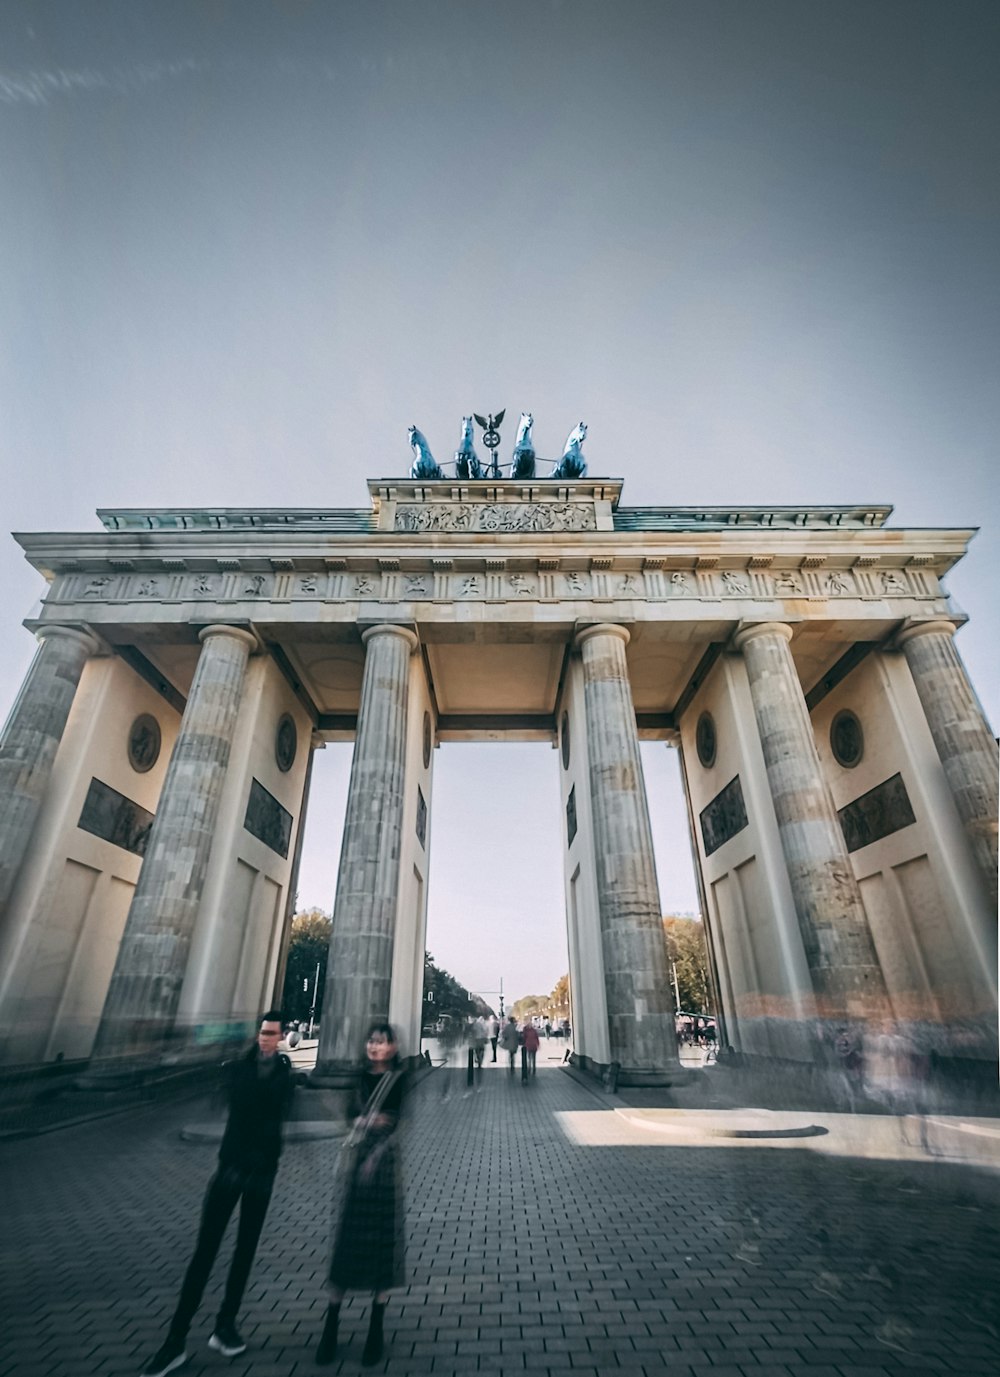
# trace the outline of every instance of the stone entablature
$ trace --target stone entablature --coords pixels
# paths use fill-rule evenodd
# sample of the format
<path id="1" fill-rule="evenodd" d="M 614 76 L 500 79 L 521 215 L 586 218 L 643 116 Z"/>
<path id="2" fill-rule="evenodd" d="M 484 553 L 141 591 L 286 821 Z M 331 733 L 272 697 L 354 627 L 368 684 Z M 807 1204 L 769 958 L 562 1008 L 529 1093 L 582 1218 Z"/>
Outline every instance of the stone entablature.
<path id="1" fill-rule="evenodd" d="M 290 603 L 374 601 L 578 601 L 616 599 L 644 602 L 682 601 L 787 600 L 826 601 L 901 599 L 938 600 L 944 597 L 934 570 L 922 567 L 761 567 L 702 568 L 694 561 L 657 567 L 629 567 L 634 561 L 569 560 L 570 568 L 548 568 L 557 561 L 527 558 L 495 559 L 389 560 L 372 570 L 370 561 L 338 561 L 343 569 L 280 569 L 269 573 L 219 568 L 214 572 L 163 571 L 161 559 L 126 573 L 70 573 L 57 576 L 46 599 L 47 606 L 84 603 L 92 607 L 109 604 L 206 603 Z"/>
<path id="2" fill-rule="evenodd" d="M 939 580 L 964 554 L 973 531 L 887 529 L 888 506 L 793 508 L 618 508 L 620 479 L 554 484 L 479 481 L 463 483 L 370 480 L 371 512 L 344 509 L 105 509 L 98 512 L 106 530 L 98 534 L 35 534 L 19 537 L 31 562 L 52 581 L 41 620 L 150 624 L 227 616 L 273 623 L 355 619 L 362 603 L 408 616 L 445 620 L 465 604 L 506 603 L 505 619 L 518 618 L 517 606 L 544 620 L 606 614 L 608 604 L 618 604 L 617 616 L 638 621 L 669 618 L 684 622 L 711 614 L 732 621 L 777 616 L 787 620 L 819 619 L 895 621 L 910 616 L 953 615 Z"/>

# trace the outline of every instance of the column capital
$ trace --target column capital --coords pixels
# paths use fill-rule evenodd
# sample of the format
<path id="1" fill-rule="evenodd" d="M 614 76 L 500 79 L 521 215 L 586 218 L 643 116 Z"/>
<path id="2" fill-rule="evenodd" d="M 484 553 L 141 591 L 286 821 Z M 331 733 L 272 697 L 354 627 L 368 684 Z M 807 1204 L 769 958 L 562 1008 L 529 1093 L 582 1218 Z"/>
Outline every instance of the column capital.
<path id="1" fill-rule="evenodd" d="M 793 629 L 788 623 L 773 621 L 744 624 L 738 626 L 733 636 L 733 644 L 736 649 L 742 651 L 747 642 L 764 635 L 777 635 L 789 643 L 793 636 Z"/>
<path id="2" fill-rule="evenodd" d="M 895 633 L 890 643 L 893 648 L 902 648 L 907 642 L 925 634 L 938 633 L 953 637 L 958 628 L 956 622 L 943 618 L 933 618 L 927 619 L 907 618 Z"/>
<path id="3" fill-rule="evenodd" d="M 218 636 L 229 636 L 241 642 L 247 646 L 250 654 L 259 649 L 259 644 L 256 636 L 248 627 L 222 623 L 215 623 L 203 627 L 198 633 L 198 640 L 204 644 L 211 638 Z"/>
<path id="4" fill-rule="evenodd" d="M 585 641 L 599 635 L 608 635 L 619 638 L 626 646 L 631 638 L 629 630 L 620 624 L 599 623 L 580 627 L 575 633 L 573 642 L 574 648 L 580 648 Z"/>
<path id="5" fill-rule="evenodd" d="M 400 636 L 407 642 L 411 654 L 416 650 L 419 644 L 418 636 L 412 628 L 398 623 L 385 622 L 367 626 L 361 633 L 362 642 L 366 645 L 372 640 L 379 636 L 391 634 Z"/>
<path id="6" fill-rule="evenodd" d="M 44 623 L 34 628 L 34 634 L 39 641 L 54 637 L 64 637 L 80 643 L 89 655 L 98 655 L 102 649 L 102 644 L 98 636 L 85 626 L 56 623 Z"/>

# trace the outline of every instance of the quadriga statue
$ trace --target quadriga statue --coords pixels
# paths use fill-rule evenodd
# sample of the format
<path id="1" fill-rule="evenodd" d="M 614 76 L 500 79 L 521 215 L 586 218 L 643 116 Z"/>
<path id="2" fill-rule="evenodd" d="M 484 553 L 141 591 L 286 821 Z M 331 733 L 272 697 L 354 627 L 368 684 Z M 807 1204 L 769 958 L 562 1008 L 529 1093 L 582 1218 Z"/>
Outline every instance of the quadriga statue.
<path id="1" fill-rule="evenodd" d="M 582 420 L 567 438 L 562 457 L 551 477 L 560 479 L 573 478 L 584 478 L 587 470 L 586 460 L 582 452 L 582 446 L 587 433 L 587 426 Z"/>
<path id="2" fill-rule="evenodd" d="M 478 479 L 482 477 L 482 467 L 474 449 L 473 438 L 473 418 L 465 415 L 462 419 L 462 435 L 459 447 L 455 452 L 456 476 L 462 479 Z"/>
<path id="3" fill-rule="evenodd" d="M 532 437 L 533 417 L 531 413 L 521 413 L 513 454 L 511 473 L 512 479 L 523 479 L 535 477 L 535 454 Z"/>
<path id="4" fill-rule="evenodd" d="M 443 477 L 442 471 L 430 452 L 426 439 L 416 426 L 410 426 L 408 431 L 409 439 L 414 458 L 411 467 L 411 478 L 416 479 L 439 479 Z"/>

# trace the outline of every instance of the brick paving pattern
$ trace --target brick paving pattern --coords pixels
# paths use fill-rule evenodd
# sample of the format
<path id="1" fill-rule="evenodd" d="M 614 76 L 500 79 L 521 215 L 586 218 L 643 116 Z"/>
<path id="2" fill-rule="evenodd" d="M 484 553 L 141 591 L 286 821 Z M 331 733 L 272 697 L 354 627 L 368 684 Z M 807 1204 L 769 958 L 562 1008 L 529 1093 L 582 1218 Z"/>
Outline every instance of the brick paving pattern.
<path id="1" fill-rule="evenodd" d="M 932 1372 L 995 1376 L 1000 1369 L 1000 1184 L 995 1174 L 964 1167 L 822 1157 L 807 1150 L 670 1146 L 615 1114 L 607 1101 L 553 1067 L 526 1086 L 489 1066 L 480 1093 L 465 1098 L 462 1073 L 433 1073 L 413 1094 L 405 1130 L 409 1285 L 388 1304 L 385 1372 L 393 1374 L 550 1374 L 554 1377 L 670 1373 L 674 1377 L 869 1377 Z M 165 1335 L 216 1149 L 180 1142 L 177 1130 L 205 1113 L 190 1102 L 169 1104 L 0 1146 L 7 1200 L 2 1236 L 4 1314 L 0 1332 L 0 1377 L 134 1377 Z M 328 1244 L 327 1189 L 337 1144 L 310 1141 L 287 1146 L 239 1325 L 250 1348 L 231 1362 L 206 1348 L 232 1245 L 229 1234 L 190 1337 L 187 1374 L 268 1377 L 309 1373 L 324 1306 L 322 1284 Z M 343 1356 L 326 1372 L 359 1372 L 368 1300 L 354 1296 L 343 1306 Z M 455 1092 L 442 1101 L 442 1077 L 448 1074 Z"/>

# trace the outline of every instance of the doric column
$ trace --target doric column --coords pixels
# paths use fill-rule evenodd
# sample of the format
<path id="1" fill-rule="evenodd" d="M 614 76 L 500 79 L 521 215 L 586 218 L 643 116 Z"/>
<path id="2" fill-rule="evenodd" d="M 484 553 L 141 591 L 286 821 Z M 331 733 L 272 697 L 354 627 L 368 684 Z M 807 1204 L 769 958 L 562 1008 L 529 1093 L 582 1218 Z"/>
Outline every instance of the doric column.
<path id="1" fill-rule="evenodd" d="M 144 862 L 137 883 L 84 1084 L 105 1084 L 157 1065 L 173 1030 L 193 931 L 200 903 L 250 655 L 257 643 L 249 630 L 229 625 L 210 625 L 201 631 L 202 648 L 175 746 L 166 772 Z"/>
<path id="2" fill-rule="evenodd" d="M 960 817 L 985 880 L 995 909 L 998 896 L 998 749 L 953 640 L 955 626 L 944 619 L 911 623 L 900 631 L 895 639 L 905 656 Z"/>
<path id="3" fill-rule="evenodd" d="M 388 1016 L 398 894 L 405 783 L 406 716 L 411 656 L 418 643 L 415 633 L 405 627 L 383 623 L 363 632 L 366 653 L 332 925 L 315 1083 L 335 1085 L 354 1073 L 363 1055 L 363 1038 L 371 1021 Z"/>
<path id="4" fill-rule="evenodd" d="M 2 925 L 17 873 L 24 859 L 85 663 L 100 648 L 97 639 L 86 630 L 60 625 L 44 625 L 36 631 L 40 644 L 10 716 L 0 744 L 0 921 Z"/>
<path id="5" fill-rule="evenodd" d="M 829 1018 L 880 1016 L 888 1012 L 884 981 L 837 813 L 822 773 L 809 715 L 790 651 L 791 627 L 774 622 L 748 626 L 737 633 L 734 642 L 743 655 L 773 803 L 800 931 L 813 982 L 820 1017 Z"/>
<path id="6" fill-rule="evenodd" d="M 582 657 L 597 889 L 601 926 L 611 1058 L 621 1066 L 623 1079 L 634 1079 L 663 1073 L 678 1066 L 673 1004 L 650 824 L 625 652 L 630 633 L 622 626 L 602 624 L 582 629 L 574 639 Z"/>

